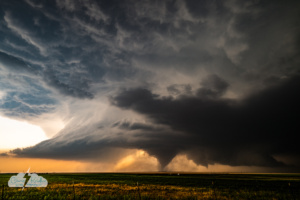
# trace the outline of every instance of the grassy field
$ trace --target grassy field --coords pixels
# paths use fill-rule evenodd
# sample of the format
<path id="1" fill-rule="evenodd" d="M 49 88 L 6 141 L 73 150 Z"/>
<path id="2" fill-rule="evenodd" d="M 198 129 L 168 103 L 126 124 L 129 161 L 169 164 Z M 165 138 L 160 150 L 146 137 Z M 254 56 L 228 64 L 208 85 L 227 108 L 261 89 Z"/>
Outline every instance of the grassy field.
<path id="1" fill-rule="evenodd" d="M 147 174 L 95 173 L 84 173 L 80 174 L 66 173 L 62 174 L 54 173 L 52 174 L 38 174 L 48 180 L 48 186 L 45 188 L 25 188 L 22 192 L 22 188 L 10 188 L 6 185 L 10 177 L 17 174 L 0 174 L 0 186 L 1 184 L 0 199 L 6 199 L 290 199 L 300 199 L 300 174 L 182 174 L 178 175 L 177 173 L 172 174 L 168 173 Z"/>

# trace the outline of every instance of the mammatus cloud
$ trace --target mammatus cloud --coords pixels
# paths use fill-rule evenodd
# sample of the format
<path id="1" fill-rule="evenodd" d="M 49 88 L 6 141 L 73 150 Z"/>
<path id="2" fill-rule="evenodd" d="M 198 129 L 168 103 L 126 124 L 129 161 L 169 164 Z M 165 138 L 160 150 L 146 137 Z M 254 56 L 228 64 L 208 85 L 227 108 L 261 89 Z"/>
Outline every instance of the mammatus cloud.
<path id="1" fill-rule="evenodd" d="M 299 172 L 299 151 L 296 147 L 296 119 L 292 116 L 299 111 L 298 101 L 299 73 L 299 1 L 284 2 L 278 1 L 201 1 L 180 0 L 172 1 L 72 1 L 68 0 L 38 2 L 33 0 L 19 1 L 12 0 L 0 2 L 0 114 L 29 121 L 44 127 L 57 121 L 61 124 L 55 130 L 63 129 L 52 138 L 32 147 L 11 151 L 18 157 L 28 157 L 51 158 L 71 160 L 86 160 L 96 162 L 115 162 L 129 156 L 136 149 L 144 151 L 157 158 L 163 169 L 176 156 L 185 156 L 200 165 L 207 166 L 215 163 L 233 166 L 245 165 L 250 166 L 295 167 Z"/>

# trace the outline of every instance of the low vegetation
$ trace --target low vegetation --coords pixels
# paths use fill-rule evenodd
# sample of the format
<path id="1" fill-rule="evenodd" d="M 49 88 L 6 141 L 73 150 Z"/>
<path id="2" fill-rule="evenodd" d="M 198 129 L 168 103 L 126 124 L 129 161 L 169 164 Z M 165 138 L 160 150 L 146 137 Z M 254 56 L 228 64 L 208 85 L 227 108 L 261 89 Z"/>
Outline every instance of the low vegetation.
<path id="1" fill-rule="evenodd" d="M 98 199 L 290 199 L 300 199 L 300 174 L 179 174 L 162 173 L 154 174 L 122 174 L 118 173 L 112 174 L 100 173 L 94 174 L 90 173 L 80 174 L 60 174 L 55 173 L 51 174 L 39 174 L 48 180 L 49 185 L 45 188 L 17 188 L 10 188 L 6 185 L 10 177 L 17 174 L 0 174 L 1 194 L 0 199 L 91 199 L 89 200 Z"/>

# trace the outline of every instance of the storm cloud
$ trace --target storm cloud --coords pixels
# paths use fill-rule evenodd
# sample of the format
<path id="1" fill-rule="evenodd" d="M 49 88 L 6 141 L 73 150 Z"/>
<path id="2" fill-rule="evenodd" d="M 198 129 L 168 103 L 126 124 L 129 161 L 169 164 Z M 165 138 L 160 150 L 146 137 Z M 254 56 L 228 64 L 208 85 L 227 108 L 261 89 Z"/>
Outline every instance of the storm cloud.
<path id="1" fill-rule="evenodd" d="M 219 97 L 215 95 L 211 88 L 215 87 L 223 90 L 227 84 L 215 76 L 211 76 L 211 84 L 204 84 L 204 87 L 197 89 L 195 95 L 191 96 L 183 95 L 175 99 L 171 97 L 160 97 L 145 89 L 136 89 L 126 90 L 111 99 L 112 104 L 124 109 L 131 109 L 148 117 L 156 123 L 167 125 L 177 131 L 182 131 L 186 136 L 185 140 L 179 139 L 180 144 L 174 145 L 172 151 L 178 152 L 183 151 L 187 151 L 189 156 L 199 164 L 206 165 L 216 163 L 220 163 L 230 165 L 281 165 L 271 156 L 280 155 L 292 155 L 299 157 L 299 151 L 297 147 L 297 134 L 294 133 L 298 131 L 297 118 L 293 113 L 299 111 L 299 100 L 300 96 L 298 90 L 300 83 L 299 75 L 288 80 L 283 80 L 282 83 L 267 89 L 260 91 L 241 100 L 233 100 Z M 167 144 L 169 139 L 165 138 Z M 216 90 L 217 94 L 221 91 Z"/>
<path id="2" fill-rule="evenodd" d="M 81 1 L 37 1 L 31 0 L 17 1 L 13 0 L 0 2 L 0 114 L 11 118 L 25 120 L 44 127 L 52 121 L 59 121 L 64 124 L 63 128 L 46 140 L 34 146 L 21 149 L 14 149 L 9 154 L 18 157 L 51 158 L 56 159 L 114 163 L 136 150 L 142 150 L 157 158 L 163 170 L 178 155 L 185 155 L 199 165 L 207 166 L 215 164 L 234 166 L 258 166 L 283 168 L 287 171 L 300 171 L 300 153 L 297 147 L 297 113 L 299 113 L 300 63 L 300 39 L 299 22 L 300 3 L 296 1 L 283 2 L 279 1 L 206 1 L 174 0 L 158 1 Z"/>
<path id="3" fill-rule="evenodd" d="M 300 153 L 298 148 L 297 135 L 294 133 L 298 131 L 297 118 L 293 113 L 299 111 L 299 104 L 300 96 L 298 90 L 300 83 L 300 77 L 296 76 L 288 80 L 284 80 L 279 84 L 267 89 L 262 90 L 243 99 L 239 100 L 228 99 L 221 96 L 211 96 L 211 92 L 199 95 L 199 91 L 209 91 L 217 85 L 223 90 L 227 85 L 225 81 L 214 75 L 208 77 L 202 87 L 195 90 L 195 94 L 178 96 L 174 98 L 170 96 L 164 97 L 154 94 L 150 90 L 139 88 L 122 91 L 115 96 L 110 98 L 112 105 L 128 110 L 132 110 L 141 114 L 150 120 L 148 124 L 123 120 L 112 124 L 110 128 L 101 126 L 95 127 L 88 130 L 76 130 L 80 135 L 69 133 L 43 142 L 35 146 L 25 149 L 12 151 L 20 156 L 27 156 L 52 158 L 92 160 L 113 158 L 117 160 L 118 149 L 141 149 L 158 158 L 163 168 L 178 154 L 185 154 L 196 163 L 205 166 L 216 163 L 233 166 L 255 166 L 278 167 L 288 166 L 288 163 L 274 159 L 278 156 L 285 158 L 293 157 L 296 164 Z M 72 134 L 72 139 L 65 139 Z M 100 139 L 101 135 L 106 137 Z"/>

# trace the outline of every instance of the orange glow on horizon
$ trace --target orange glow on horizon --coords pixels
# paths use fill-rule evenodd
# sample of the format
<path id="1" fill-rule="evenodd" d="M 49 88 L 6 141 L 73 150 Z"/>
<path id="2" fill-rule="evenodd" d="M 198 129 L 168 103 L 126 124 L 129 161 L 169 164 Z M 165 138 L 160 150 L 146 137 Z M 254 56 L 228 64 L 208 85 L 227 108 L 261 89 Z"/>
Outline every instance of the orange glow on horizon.
<path id="1" fill-rule="evenodd" d="M 3 173 L 13 173 L 26 172 L 29 167 L 31 172 L 70 172 L 81 171 L 85 171 L 84 163 L 83 163 L 76 161 L 68 161 L 60 160 L 44 159 L 26 158 L 4 157 L 0 157 L 0 172 Z"/>
<path id="2" fill-rule="evenodd" d="M 13 173 L 26 172 L 29 167 L 31 172 L 41 173 L 64 172 L 156 172 L 160 170 L 160 164 L 156 158 L 141 150 L 136 150 L 131 154 L 126 156 L 118 161 L 109 163 L 91 162 L 61 160 L 49 159 L 27 158 L 23 158 L 0 156 L 0 173 Z M 181 172 L 212 173 L 224 172 L 235 173 L 273 172 L 269 168 L 244 166 L 232 166 L 217 164 L 205 166 L 198 165 L 193 161 L 188 159 L 186 155 L 177 155 L 166 167 L 164 170 L 172 172 L 173 171 Z"/>

